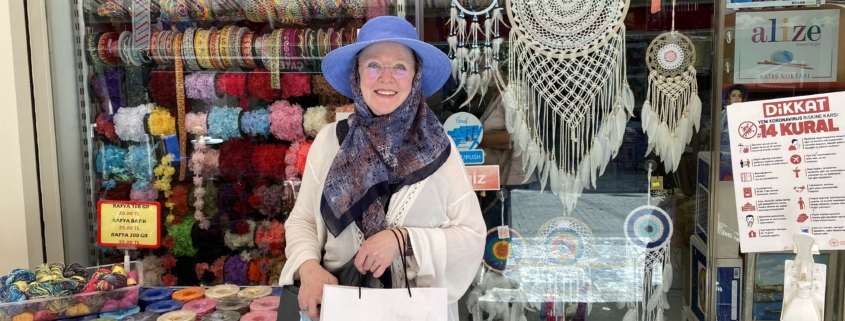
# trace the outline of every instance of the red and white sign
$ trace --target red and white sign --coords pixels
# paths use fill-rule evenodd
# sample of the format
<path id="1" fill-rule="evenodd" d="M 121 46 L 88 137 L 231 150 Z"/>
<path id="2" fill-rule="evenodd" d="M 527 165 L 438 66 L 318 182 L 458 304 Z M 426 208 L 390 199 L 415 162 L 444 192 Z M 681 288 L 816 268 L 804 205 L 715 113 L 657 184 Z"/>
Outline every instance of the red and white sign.
<path id="1" fill-rule="evenodd" d="M 482 165 L 480 166 L 466 166 L 468 178 L 472 185 L 474 190 L 480 191 L 489 190 L 499 190 L 500 186 L 499 165 Z"/>

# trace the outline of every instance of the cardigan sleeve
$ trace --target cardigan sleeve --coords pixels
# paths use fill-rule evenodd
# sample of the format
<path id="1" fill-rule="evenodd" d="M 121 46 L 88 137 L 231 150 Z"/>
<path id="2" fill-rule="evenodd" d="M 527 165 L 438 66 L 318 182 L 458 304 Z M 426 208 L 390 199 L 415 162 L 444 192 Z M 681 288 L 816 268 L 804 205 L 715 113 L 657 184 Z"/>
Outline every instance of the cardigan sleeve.
<path id="1" fill-rule="evenodd" d="M 456 302 L 463 295 L 476 274 L 481 263 L 486 235 L 486 231 L 479 204 L 468 180 L 463 163 L 455 166 L 453 161 L 450 187 L 442 189 L 446 195 L 451 195 L 446 207 L 447 221 L 437 228 L 406 227 L 414 253 L 411 264 L 419 268 L 415 277 L 417 287 L 438 287 L 447 289 L 449 303 Z"/>

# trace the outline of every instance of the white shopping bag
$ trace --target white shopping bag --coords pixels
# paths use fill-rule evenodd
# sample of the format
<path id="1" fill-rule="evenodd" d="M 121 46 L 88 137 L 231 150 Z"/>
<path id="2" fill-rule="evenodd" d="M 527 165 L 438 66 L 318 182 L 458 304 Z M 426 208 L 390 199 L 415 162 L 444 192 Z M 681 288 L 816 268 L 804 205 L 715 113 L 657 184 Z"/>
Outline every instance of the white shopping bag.
<path id="1" fill-rule="evenodd" d="M 407 288 L 391 289 L 382 289 L 360 288 L 360 299 L 359 296 L 359 287 L 324 285 L 320 321 L 377 321 L 386 320 L 393 321 L 397 320 L 422 321 L 447 321 L 447 293 L 445 288 L 412 288 L 410 297 Z"/>

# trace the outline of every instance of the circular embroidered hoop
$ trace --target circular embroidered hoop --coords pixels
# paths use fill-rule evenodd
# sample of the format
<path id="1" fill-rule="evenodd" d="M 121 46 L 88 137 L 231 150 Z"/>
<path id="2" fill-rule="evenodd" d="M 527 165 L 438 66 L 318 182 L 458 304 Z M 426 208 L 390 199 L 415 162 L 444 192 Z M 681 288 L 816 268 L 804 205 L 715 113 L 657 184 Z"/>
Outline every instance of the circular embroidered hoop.
<path id="1" fill-rule="evenodd" d="M 537 236 L 539 241 L 544 243 L 549 251 L 549 258 L 553 264 L 567 265 L 578 264 L 583 264 L 592 255 L 594 246 L 593 242 L 594 238 L 592 233 L 588 226 L 581 221 L 570 217 L 560 217 L 547 221 L 540 229 Z"/>
<path id="2" fill-rule="evenodd" d="M 652 73 L 656 72 L 660 77 L 671 78 L 681 76 L 685 73 L 690 72 L 695 73 L 693 65 L 696 59 L 696 54 L 694 46 L 688 37 L 676 31 L 674 32 L 668 32 L 658 35 L 650 44 L 647 49 L 646 60 L 648 68 Z"/>
<path id="3" fill-rule="evenodd" d="M 483 258 L 483 264 L 491 270 L 501 273 L 507 269 L 512 269 L 516 268 L 522 259 L 525 243 L 523 238 L 516 230 L 509 228 L 510 238 L 505 239 L 499 238 L 498 228 L 492 228 L 488 231 L 485 246 L 485 252 Z"/>

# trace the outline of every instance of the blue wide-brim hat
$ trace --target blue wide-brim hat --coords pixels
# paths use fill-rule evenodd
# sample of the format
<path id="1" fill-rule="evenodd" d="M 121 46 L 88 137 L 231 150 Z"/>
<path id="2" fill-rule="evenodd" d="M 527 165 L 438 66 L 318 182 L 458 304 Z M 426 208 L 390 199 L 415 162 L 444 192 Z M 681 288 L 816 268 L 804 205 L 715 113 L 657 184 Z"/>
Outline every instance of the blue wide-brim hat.
<path id="1" fill-rule="evenodd" d="M 361 50 L 370 45 L 379 42 L 390 41 L 403 44 L 415 52 L 421 63 L 421 86 L 425 96 L 428 97 L 440 90 L 450 75 L 451 71 L 451 64 L 449 58 L 439 49 L 427 43 L 420 41 L 414 27 L 404 19 L 393 16 L 381 16 L 370 20 L 363 25 L 358 34 L 358 41 L 353 44 L 347 45 L 329 52 L 322 61 L 322 71 L 326 79 L 333 88 L 346 97 L 353 98 L 350 81 L 350 76 L 356 65 L 356 56 Z"/>

